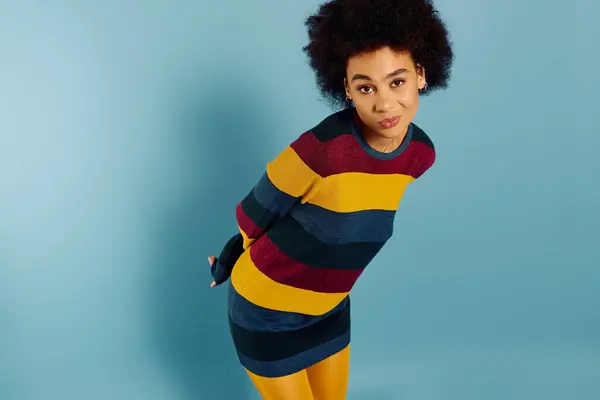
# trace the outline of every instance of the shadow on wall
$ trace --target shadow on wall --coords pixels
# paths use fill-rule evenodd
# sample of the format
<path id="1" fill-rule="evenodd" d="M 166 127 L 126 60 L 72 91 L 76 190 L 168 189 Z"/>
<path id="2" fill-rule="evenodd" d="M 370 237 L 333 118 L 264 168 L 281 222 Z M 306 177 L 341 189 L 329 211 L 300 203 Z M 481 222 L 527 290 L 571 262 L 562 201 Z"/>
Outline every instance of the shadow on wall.
<path id="1" fill-rule="evenodd" d="M 209 286 L 212 280 L 207 259 L 209 255 L 218 256 L 225 242 L 236 233 L 235 207 L 261 176 L 255 172 L 267 164 L 266 154 L 260 150 L 266 135 L 268 113 L 264 102 L 248 96 L 253 91 L 240 87 L 239 81 L 232 87 L 231 79 L 219 85 L 219 77 L 233 76 L 221 70 L 212 75 L 214 79 L 208 86 L 196 86 L 191 100 L 184 104 L 183 126 L 173 136 L 173 140 L 183 140 L 178 145 L 177 163 L 186 163 L 181 193 L 161 218 L 158 235 L 155 264 L 150 289 L 151 322 L 160 355 L 161 369 L 173 375 L 182 386 L 185 399 L 238 399 L 251 398 L 252 385 L 238 362 L 229 332 L 226 307 L 226 285 L 211 290 Z"/>

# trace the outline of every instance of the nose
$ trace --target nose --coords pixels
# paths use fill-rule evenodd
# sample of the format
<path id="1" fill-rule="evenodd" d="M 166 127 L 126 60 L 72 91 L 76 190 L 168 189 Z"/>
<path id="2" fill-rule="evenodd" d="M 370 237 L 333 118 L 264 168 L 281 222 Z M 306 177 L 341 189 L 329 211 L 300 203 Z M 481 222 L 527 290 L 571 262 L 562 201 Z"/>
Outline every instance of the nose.
<path id="1" fill-rule="evenodd" d="M 374 104 L 374 111 L 380 113 L 386 113 L 393 109 L 394 107 L 395 102 L 393 100 L 389 95 L 385 94 L 378 93 Z"/>

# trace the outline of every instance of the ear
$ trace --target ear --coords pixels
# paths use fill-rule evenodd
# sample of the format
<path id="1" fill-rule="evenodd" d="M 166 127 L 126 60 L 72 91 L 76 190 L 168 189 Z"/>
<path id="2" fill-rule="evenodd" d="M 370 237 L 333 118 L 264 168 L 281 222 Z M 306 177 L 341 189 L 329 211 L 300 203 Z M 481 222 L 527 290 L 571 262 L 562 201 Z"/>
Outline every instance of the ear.
<path id="1" fill-rule="evenodd" d="M 426 86 L 426 76 L 425 69 L 422 65 L 417 65 L 417 70 L 418 88 L 419 90 L 423 90 Z"/>
<path id="2" fill-rule="evenodd" d="M 344 78 L 344 86 L 347 98 L 351 98 L 350 93 L 348 82 L 347 78 L 345 76 Z"/>

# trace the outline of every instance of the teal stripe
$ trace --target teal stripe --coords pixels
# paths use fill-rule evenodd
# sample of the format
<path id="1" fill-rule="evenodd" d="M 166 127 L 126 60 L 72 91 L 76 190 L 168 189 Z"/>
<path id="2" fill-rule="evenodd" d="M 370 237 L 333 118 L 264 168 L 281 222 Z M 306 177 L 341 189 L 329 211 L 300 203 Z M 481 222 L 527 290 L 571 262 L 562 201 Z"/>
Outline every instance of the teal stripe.
<path id="1" fill-rule="evenodd" d="M 255 186 L 253 190 L 254 198 L 260 205 L 274 214 L 283 215 L 289 211 L 298 200 L 298 199 L 278 189 L 271 181 L 266 173 L 263 174 L 259 181 Z"/>
<path id="2" fill-rule="evenodd" d="M 344 213 L 328 210 L 318 206 L 306 203 L 294 208 L 291 212 L 292 217 L 302 226 L 304 230 L 326 244 L 347 244 L 359 242 L 385 242 L 392 236 L 394 220 L 396 212 L 389 210 L 368 210 Z"/>

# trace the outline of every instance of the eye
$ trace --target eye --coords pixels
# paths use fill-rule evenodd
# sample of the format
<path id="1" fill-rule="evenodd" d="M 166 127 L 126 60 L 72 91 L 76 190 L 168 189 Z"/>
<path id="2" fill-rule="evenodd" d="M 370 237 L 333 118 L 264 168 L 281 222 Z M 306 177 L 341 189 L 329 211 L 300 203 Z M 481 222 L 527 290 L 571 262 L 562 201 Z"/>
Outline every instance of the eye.
<path id="1" fill-rule="evenodd" d="M 399 79 L 392 82 L 392 87 L 397 87 L 402 85 L 405 81 L 401 79 Z"/>
<path id="2" fill-rule="evenodd" d="M 372 88 L 368 86 L 363 86 L 357 89 L 362 93 L 370 93 L 371 90 L 372 92 Z"/>

